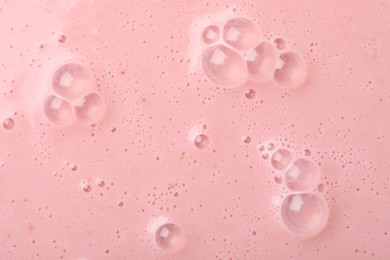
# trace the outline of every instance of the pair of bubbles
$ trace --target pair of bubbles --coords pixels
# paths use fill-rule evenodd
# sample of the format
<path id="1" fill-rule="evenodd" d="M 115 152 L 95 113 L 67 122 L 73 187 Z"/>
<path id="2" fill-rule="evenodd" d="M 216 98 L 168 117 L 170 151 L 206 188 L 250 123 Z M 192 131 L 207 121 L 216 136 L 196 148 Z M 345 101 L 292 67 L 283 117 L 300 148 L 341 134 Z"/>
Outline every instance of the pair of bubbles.
<path id="1" fill-rule="evenodd" d="M 224 25 L 222 30 L 216 25 L 210 25 L 205 28 L 202 34 L 203 43 L 209 45 L 203 52 L 201 65 L 204 73 L 209 80 L 215 84 L 227 88 L 233 88 L 245 83 L 248 79 L 254 82 L 263 82 L 272 81 L 278 85 L 284 87 L 294 87 L 303 83 L 306 78 L 307 72 L 307 67 L 302 57 L 297 53 L 290 50 L 286 50 L 286 43 L 284 39 L 280 38 L 275 39 L 272 43 L 266 40 L 262 40 L 262 33 L 259 27 L 249 19 L 239 17 L 228 20 Z"/>
<path id="2" fill-rule="evenodd" d="M 294 159 L 292 153 L 286 149 L 278 149 L 273 154 L 271 158 L 271 164 L 278 172 L 275 178 L 280 184 L 282 181 L 289 191 L 289 193 L 283 200 L 281 204 L 281 219 L 286 229 L 296 235 L 304 237 L 313 236 L 321 232 L 328 222 L 329 214 L 328 204 L 321 195 L 313 191 L 317 190 L 321 192 L 322 186 L 318 184 L 320 180 L 320 172 L 318 166 L 311 160 L 304 158 Z"/>
<path id="3" fill-rule="evenodd" d="M 76 122 L 84 124 L 94 123 L 101 119 L 105 111 L 105 103 L 103 99 L 96 91 L 96 86 L 92 76 L 87 68 L 80 64 L 75 62 L 70 62 L 59 66 L 54 72 L 51 78 L 51 93 L 46 99 L 43 105 L 43 111 L 45 116 L 50 123 L 59 126 L 67 126 Z"/>

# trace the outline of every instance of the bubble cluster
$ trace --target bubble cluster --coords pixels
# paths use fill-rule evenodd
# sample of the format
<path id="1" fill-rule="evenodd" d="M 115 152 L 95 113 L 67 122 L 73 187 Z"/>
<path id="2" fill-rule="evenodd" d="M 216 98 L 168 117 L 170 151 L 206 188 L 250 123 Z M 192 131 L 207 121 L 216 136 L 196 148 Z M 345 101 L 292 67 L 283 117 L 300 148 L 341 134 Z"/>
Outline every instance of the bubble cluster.
<path id="1" fill-rule="evenodd" d="M 286 41 L 282 38 L 277 38 L 271 43 L 265 40 L 259 26 L 249 19 L 242 17 L 237 17 L 229 20 L 225 23 L 222 29 L 222 39 L 220 42 L 220 29 L 217 25 L 213 24 L 207 26 L 203 29 L 202 36 L 203 43 L 209 46 L 203 50 L 201 60 L 201 65 L 204 75 L 214 84 L 227 88 L 234 88 L 239 86 L 247 80 L 257 83 L 272 82 L 276 85 L 284 87 L 296 87 L 300 85 L 305 81 L 307 72 L 307 66 L 303 59 L 299 54 L 292 50 L 286 50 Z"/>
<path id="2" fill-rule="evenodd" d="M 321 193 L 324 189 L 323 184 L 320 189 L 318 185 L 320 177 L 320 172 L 316 164 L 310 160 L 302 158 L 294 159 L 292 152 L 285 148 L 278 148 L 273 154 L 271 160 L 272 167 L 279 171 L 274 177 L 275 182 L 279 184 L 283 183 L 284 178 L 284 185 L 288 188 L 289 193 L 284 199 L 281 205 L 281 219 L 286 229 L 295 235 L 304 236 L 313 236 L 320 232 L 326 225 L 329 215 L 329 211 L 327 203 L 321 196 L 315 193 L 316 189 Z"/>
<path id="3" fill-rule="evenodd" d="M 87 68 L 80 64 L 71 62 L 73 63 L 65 63 L 55 70 L 52 76 L 51 84 L 53 93 L 47 97 L 44 103 L 43 108 L 44 115 L 50 123 L 59 126 L 66 126 L 75 122 L 82 123 L 93 123 L 99 121 L 105 113 L 105 103 L 101 96 L 95 92 L 96 87 L 94 81 Z"/>

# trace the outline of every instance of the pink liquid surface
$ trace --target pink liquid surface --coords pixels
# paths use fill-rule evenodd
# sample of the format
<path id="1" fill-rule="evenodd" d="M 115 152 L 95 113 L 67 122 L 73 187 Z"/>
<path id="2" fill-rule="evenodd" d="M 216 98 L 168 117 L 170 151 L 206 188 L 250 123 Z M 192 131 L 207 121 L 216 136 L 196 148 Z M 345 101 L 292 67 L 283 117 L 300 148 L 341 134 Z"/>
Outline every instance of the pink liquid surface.
<path id="1" fill-rule="evenodd" d="M 17 0 L 0 2 L 0 123 L 0 259 L 70 259 L 74 260 L 115 259 L 390 259 L 390 222 L 390 120 L 390 76 L 390 1 L 281 1 L 157 1 L 93 0 L 87 1 Z"/>

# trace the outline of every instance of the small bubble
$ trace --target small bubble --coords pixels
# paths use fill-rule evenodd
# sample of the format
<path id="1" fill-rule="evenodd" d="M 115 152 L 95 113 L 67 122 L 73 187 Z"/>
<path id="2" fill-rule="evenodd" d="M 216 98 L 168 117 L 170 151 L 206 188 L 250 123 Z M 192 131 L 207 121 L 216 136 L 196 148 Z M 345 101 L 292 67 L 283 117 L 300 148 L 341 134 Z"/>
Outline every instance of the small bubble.
<path id="1" fill-rule="evenodd" d="M 268 153 L 264 153 L 262 156 L 263 159 L 266 160 L 270 157 L 269 156 Z"/>
<path id="2" fill-rule="evenodd" d="M 249 76 L 252 80 L 257 81 L 264 81 L 272 79 L 273 74 L 275 67 L 277 56 L 275 48 L 271 44 L 267 42 L 262 42 L 247 54 L 246 60 L 248 71 Z"/>
<path id="3" fill-rule="evenodd" d="M 251 138 L 248 136 L 244 136 L 242 139 L 244 143 L 249 144 L 251 142 Z"/>
<path id="4" fill-rule="evenodd" d="M 65 98 L 72 99 L 78 98 L 86 93 L 91 90 L 94 85 L 93 81 L 89 72 L 85 67 L 79 64 L 75 63 L 68 63 L 59 67 L 54 73 L 52 79 L 52 86 L 54 91 L 59 95 Z"/>
<path id="5" fill-rule="evenodd" d="M 276 69 L 274 73 L 274 80 L 278 85 L 288 87 L 294 87 L 299 85 L 303 83 L 306 78 L 307 74 L 307 68 L 306 64 L 302 58 L 296 52 L 289 51 L 280 55 L 280 56 L 276 62 Z"/>
<path id="6" fill-rule="evenodd" d="M 292 194 L 286 197 L 283 202 L 281 208 L 281 218 L 284 225 L 289 231 L 297 235 L 302 236 L 311 236 L 315 235 L 321 231 L 325 226 L 328 220 L 329 215 L 329 211 L 327 203 L 321 198 L 317 195 L 312 193 L 304 193 L 302 194 Z"/>
<path id="7" fill-rule="evenodd" d="M 211 25 L 207 27 L 203 30 L 202 37 L 203 41 L 207 44 L 211 44 L 214 43 L 218 41 L 220 36 L 220 32 L 219 28 L 215 25 Z"/>
<path id="8" fill-rule="evenodd" d="M 306 156 L 310 156 L 311 155 L 311 151 L 308 149 L 304 150 L 305 157 Z"/>
<path id="9" fill-rule="evenodd" d="M 226 43 L 235 48 L 239 50 L 247 50 L 253 47 L 258 42 L 261 37 L 261 33 L 259 27 L 253 22 L 245 18 L 239 17 L 238 18 L 234 18 L 228 21 L 225 25 L 223 29 L 223 38 Z"/>
<path id="10" fill-rule="evenodd" d="M 322 183 L 318 185 L 317 190 L 320 192 L 324 192 L 325 188 L 325 185 Z"/>
<path id="11" fill-rule="evenodd" d="M 272 143 L 268 143 L 270 144 L 267 144 L 267 148 L 270 152 L 271 151 L 275 148 L 275 145 Z"/>
<path id="12" fill-rule="evenodd" d="M 48 97 L 47 98 L 44 103 L 44 114 L 50 123 L 57 125 L 62 126 L 68 125 L 72 123 L 74 119 L 73 118 L 71 105 L 66 101 L 56 96 L 52 95 Z"/>
<path id="13" fill-rule="evenodd" d="M 257 148 L 260 152 L 264 151 L 265 149 L 264 145 L 260 144 L 259 144 Z"/>
<path id="14" fill-rule="evenodd" d="M 277 184 L 281 184 L 283 179 L 281 178 L 283 177 L 278 176 L 274 176 L 274 180 Z"/>
<path id="15" fill-rule="evenodd" d="M 97 178 L 96 181 L 96 185 L 100 187 L 104 187 L 105 185 L 105 181 L 101 178 Z"/>
<path id="16" fill-rule="evenodd" d="M 291 162 L 292 158 L 292 155 L 288 150 L 284 149 L 280 149 L 276 151 L 272 156 L 271 162 L 273 167 L 278 170 L 282 170 L 286 168 Z"/>
<path id="17" fill-rule="evenodd" d="M 3 127 L 8 130 L 12 129 L 14 127 L 15 123 L 13 119 L 11 118 L 8 118 L 4 119 L 3 123 Z"/>
<path id="18" fill-rule="evenodd" d="M 123 207 L 124 203 L 121 201 L 120 201 L 116 204 L 120 207 Z"/>
<path id="19" fill-rule="evenodd" d="M 207 147 L 209 143 L 209 139 L 206 135 L 202 134 L 201 134 L 197 136 L 194 141 L 196 147 L 200 149 L 203 149 Z"/>
<path id="20" fill-rule="evenodd" d="M 58 38 L 58 40 L 60 43 L 64 43 L 66 40 L 66 39 L 65 35 L 60 35 Z"/>
<path id="21" fill-rule="evenodd" d="M 284 39 L 282 38 L 276 38 L 274 41 L 274 46 L 279 50 L 284 50 L 286 47 L 286 43 Z"/>
<path id="22" fill-rule="evenodd" d="M 180 227 L 172 223 L 167 223 L 158 228 L 157 232 L 156 233 L 156 241 L 158 246 L 162 249 L 168 251 L 177 251 L 177 250 L 181 249 L 184 244 L 185 236 L 184 232 L 182 231 Z"/>
<path id="23" fill-rule="evenodd" d="M 255 98 L 256 94 L 255 90 L 251 89 L 247 89 L 245 92 L 245 97 L 249 99 L 251 99 Z"/>
<path id="24" fill-rule="evenodd" d="M 82 123 L 91 123 L 96 122 L 101 119 L 101 118 L 104 114 L 105 110 L 105 105 L 103 100 L 99 95 L 95 93 L 91 93 L 78 100 L 74 103 L 74 106 L 75 116 L 78 121 Z"/>
<path id="25" fill-rule="evenodd" d="M 307 191 L 314 188 L 319 180 L 320 176 L 319 171 L 315 163 L 309 160 L 300 158 L 296 160 L 288 169 L 285 174 L 286 187 L 293 191 Z"/>
<path id="26" fill-rule="evenodd" d="M 238 53 L 227 47 L 223 45 L 214 45 L 205 50 L 202 57 L 202 67 L 205 74 L 210 81 L 218 85 L 226 87 L 235 87 L 239 85 L 245 81 L 247 77 L 247 72 L 246 65 L 244 61 Z"/>

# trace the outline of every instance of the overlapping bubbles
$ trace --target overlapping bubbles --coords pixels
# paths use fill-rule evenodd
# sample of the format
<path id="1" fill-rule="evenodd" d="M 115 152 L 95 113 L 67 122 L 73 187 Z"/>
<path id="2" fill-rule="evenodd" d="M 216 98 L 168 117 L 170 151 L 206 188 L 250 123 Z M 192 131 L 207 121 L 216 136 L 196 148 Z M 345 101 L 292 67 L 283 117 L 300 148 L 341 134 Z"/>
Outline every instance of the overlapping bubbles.
<path id="1" fill-rule="evenodd" d="M 300 85 L 306 80 L 307 70 L 306 64 L 302 57 L 296 52 L 291 50 L 287 50 L 285 40 L 281 38 L 277 38 L 272 42 L 263 39 L 263 36 L 259 26 L 249 19 L 241 17 L 229 19 L 221 29 L 216 25 L 209 25 L 203 30 L 202 37 L 203 43 L 207 46 L 203 52 L 201 64 L 204 73 L 209 80 L 215 84 L 225 88 L 233 88 L 238 86 L 249 80 L 260 83 L 270 81 L 282 87 L 296 87 Z"/>
<path id="2" fill-rule="evenodd" d="M 103 99 L 96 91 L 96 84 L 89 71 L 84 65 L 75 62 L 61 64 L 52 74 L 50 83 L 51 87 L 50 94 L 47 96 L 43 105 L 43 111 L 46 118 L 51 124 L 59 126 L 67 126 L 76 122 L 86 124 L 95 123 L 101 119 L 105 112 L 105 103 Z"/>
<path id="3" fill-rule="evenodd" d="M 313 236 L 319 233 L 326 226 L 329 216 L 329 211 L 327 203 L 321 195 L 316 189 L 319 185 L 320 177 L 320 171 L 317 165 L 312 161 L 306 158 L 294 158 L 293 154 L 287 149 L 282 148 L 276 150 L 271 157 L 271 164 L 276 171 L 276 179 L 282 179 L 289 192 L 281 204 L 280 211 L 282 223 L 288 231 L 299 236 L 306 237 Z"/>

